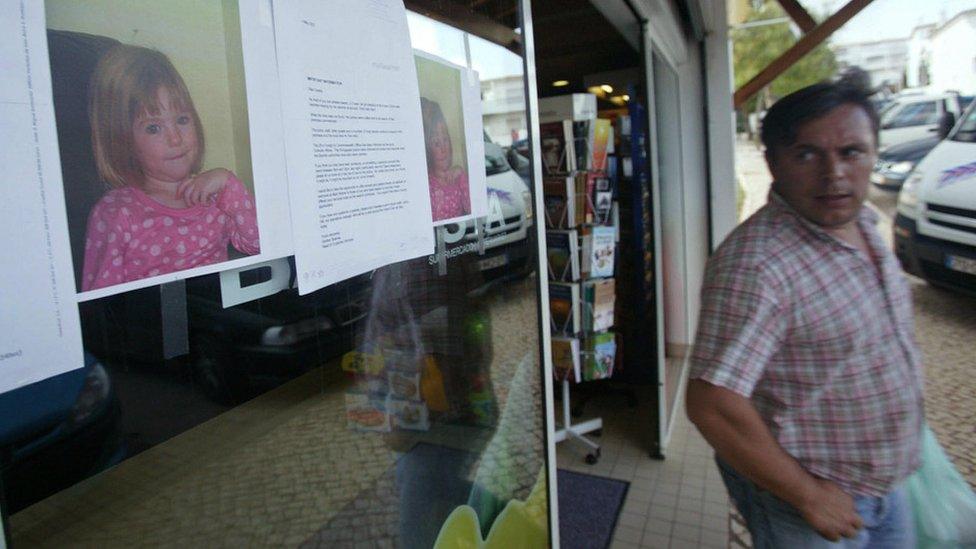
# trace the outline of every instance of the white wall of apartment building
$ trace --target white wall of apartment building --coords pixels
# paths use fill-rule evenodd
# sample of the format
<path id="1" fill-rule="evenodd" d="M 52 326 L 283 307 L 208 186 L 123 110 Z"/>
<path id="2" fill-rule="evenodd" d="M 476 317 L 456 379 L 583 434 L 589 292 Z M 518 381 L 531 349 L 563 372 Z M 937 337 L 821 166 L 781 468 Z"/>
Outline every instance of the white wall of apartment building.
<path id="1" fill-rule="evenodd" d="M 900 89 L 902 82 L 908 58 L 909 44 L 907 39 L 886 40 L 838 45 L 833 48 L 839 67 L 858 66 L 871 74 L 873 86 L 888 85 Z"/>
<path id="2" fill-rule="evenodd" d="M 923 70 L 923 66 L 930 65 L 931 54 L 930 50 L 931 44 L 931 37 L 936 28 L 936 24 L 929 24 L 916 27 L 909 36 L 906 65 L 906 87 L 914 88 L 928 85 L 930 66 Z"/>
<path id="3" fill-rule="evenodd" d="M 525 103 L 523 79 L 521 75 L 513 75 L 482 81 L 481 86 L 484 130 L 493 142 L 504 147 L 511 146 L 513 139 L 512 130 L 518 132 L 520 138 L 526 137 L 525 133 L 527 126 L 525 115 Z"/>
<path id="4" fill-rule="evenodd" d="M 957 14 L 932 34 L 930 47 L 931 51 L 930 62 L 931 88 L 937 91 L 956 90 L 965 95 L 976 94 L 976 9 Z"/>

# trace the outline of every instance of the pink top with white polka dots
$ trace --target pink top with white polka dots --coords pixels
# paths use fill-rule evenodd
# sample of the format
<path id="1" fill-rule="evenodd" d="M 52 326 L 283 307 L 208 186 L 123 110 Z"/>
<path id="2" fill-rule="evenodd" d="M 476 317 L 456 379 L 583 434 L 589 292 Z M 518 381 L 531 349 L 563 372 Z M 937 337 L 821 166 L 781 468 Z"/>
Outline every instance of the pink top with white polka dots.
<path id="1" fill-rule="evenodd" d="M 433 221 L 439 221 L 458 217 L 469 214 L 471 210 L 471 202 L 469 192 L 469 184 L 466 172 L 456 167 L 451 169 L 447 181 L 440 180 L 433 175 L 429 173 L 429 186 Z"/>
<path id="2" fill-rule="evenodd" d="M 228 260 L 228 242 L 241 252 L 250 255 L 259 254 L 260 248 L 254 200 L 241 182 L 232 175 L 212 203 L 180 209 L 164 206 L 135 187 L 116 188 L 106 193 L 93 208 L 89 217 L 86 238 L 82 290 L 87 291 L 200 266 L 222 262 Z"/>

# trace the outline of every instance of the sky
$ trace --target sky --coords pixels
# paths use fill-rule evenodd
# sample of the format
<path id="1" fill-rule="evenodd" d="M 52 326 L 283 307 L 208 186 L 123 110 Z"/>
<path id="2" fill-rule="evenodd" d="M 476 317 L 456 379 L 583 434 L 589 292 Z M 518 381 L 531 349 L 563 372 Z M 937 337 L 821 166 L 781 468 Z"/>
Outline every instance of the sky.
<path id="1" fill-rule="evenodd" d="M 835 44 L 843 44 L 895 38 L 907 38 L 914 27 L 920 24 L 947 20 L 959 12 L 969 9 L 976 9 L 976 0 L 875 0 L 832 36 L 830 41 Z M 408 21 L 413 46 L 462 66 L 467 65 L 462 32 L 418 14 L 408 11 Z M 479 72 L 481 80 L 521 74 L 523 69 L 520 57 L 501 47 L 474 36 L 470 36 L 472 67 Z M 817 14 L 834 13 L 850 0 L 799 0 L 809 12 Z"/>
<path id="2" fill-rule="evenodd" d="M 897 38 L 907 38 L 915 26 L 926 23 L 936 23 L 947 20 L 959 12 L 969 9 L 976 9 L 976 0 L 875 0 L 832 36 L 831 42 L 835 44 L 843 44 Z M 801 4 L 811 13 L 834 13 L 849 0 L 800 0 Z"/>
<path id="3" fill-rule="evenodd" d="M 408 23 L 413 47 L 437 56 L 461 66 L 467 66 L 463 32 L 418 14 L 408 11 Z M 478 71 L 481 81 L 506 76 L 522 74 L 523 69 L 521 57 L 502 47 L 472 35 L 469 39 L 472 68 Z"/>

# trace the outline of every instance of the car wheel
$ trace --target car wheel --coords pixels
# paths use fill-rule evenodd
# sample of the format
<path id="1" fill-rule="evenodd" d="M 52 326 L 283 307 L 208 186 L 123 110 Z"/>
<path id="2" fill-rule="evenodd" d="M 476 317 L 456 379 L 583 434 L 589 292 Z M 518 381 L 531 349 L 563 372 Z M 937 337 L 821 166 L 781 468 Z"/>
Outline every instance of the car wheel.
<path id="1" fill-rule="evenodd" d="M 241 374 L 235 372 L 231 369 L 234 362 L 232 353 L 221 343 L 214 338 L 209 336 L 195 338 L 191 354 L 191 366 L 194 378 L 200 388 L 207 397 L 215 402 L 225 405 L 234 405 L 239 403 L 243 400 L 246 393 L 247 383 Z"/>

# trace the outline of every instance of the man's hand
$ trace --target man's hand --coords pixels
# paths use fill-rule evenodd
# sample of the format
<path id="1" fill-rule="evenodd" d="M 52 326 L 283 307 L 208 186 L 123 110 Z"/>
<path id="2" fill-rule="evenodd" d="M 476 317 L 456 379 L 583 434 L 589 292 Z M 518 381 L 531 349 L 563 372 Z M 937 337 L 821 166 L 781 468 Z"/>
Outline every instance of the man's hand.
<path id="1" fill-rule="evenodd" d="M 834 483 L 814 476 L 807 471 L 778 444 L 749 399 L 732 391 L 695 378 L 688 383 L 686 402 L 688 416 L 721 458 L 740 474 L 798 510 L 805 521 L 820 535 L 831 541 L 836 541 L 841 537 L 855 537 L 862 522 L 855 509 L 853 499 Z"/>
<path id="2" fill-rule="evenodd" d="M 863 525 L 862 519 L 856 511 L 853 498 L 846 493 L 833 482 L 823 479 L 815 478 L 811 491 L 797 507 L 805 521 L 822 536 L 832 542 L 838 541 L 841 537 L 854 538 Z"/>
<path id="3" fill-rule="evenodd" d="M 177 189 L 177 196 L 183 198 L 188 206 L 200 204 L 208 203 L 215 199 L 223 188 L 230 175 L 228 170 L 221 168 L 216 168 L 199 174 L 181 183 Z"/>

